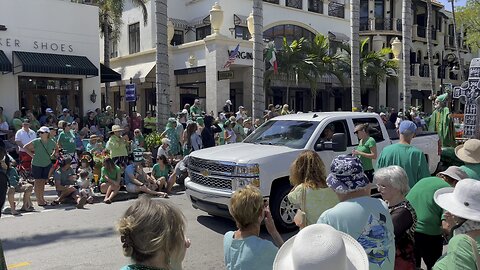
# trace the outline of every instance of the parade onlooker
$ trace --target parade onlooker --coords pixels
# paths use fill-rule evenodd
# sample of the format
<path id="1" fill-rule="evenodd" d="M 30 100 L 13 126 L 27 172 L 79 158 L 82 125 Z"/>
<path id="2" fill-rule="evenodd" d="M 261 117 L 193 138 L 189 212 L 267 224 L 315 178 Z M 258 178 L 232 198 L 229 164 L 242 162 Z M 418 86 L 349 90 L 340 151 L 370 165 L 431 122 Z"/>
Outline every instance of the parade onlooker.
<path id="1" fill-rule="evenodd" d="M 132 141 L 132 150 L 141 149 L 145 149 L 145 139 L 140 129 L 135 129 L 134 132 L 134 137 Z"/>
<path id="2" fill-rule="evenodd" d="M 244 120 L 243 124 L 245 135 L 246 137 L 244 138 L 248 137 L 254 130 L 252 125 L 252 121 L 251 118 L 246 118 L 248 119 Z"/>
<path id="3" fill-rule="evenodd" d="M 246 119 L 247 117 L 247 115 L 246 110 L 244 106 L 239 106 L 238 110 L 235 114 L 235 119 L 237 120 L 241 118 L 242 119 Z"/>
<path id="4" fill-rule="evenodd" d="M 8 124 L 9 121 L 5 114 L 2 112 L 4 112 L 4 108 L 0 106 L 0 123 L 6 122 Z"/>
<path id="5" fill-rule="evenodd" d="M 99 138 L 99 136 L 94 134 L 95 135 L 91 135 L 86 147 L 86 151 L 90 153 L 100 152 L 104 150 L 103 145 L 100 141 Z"/>
<path id="6" fill-rule="evenodd" d="M 140 129 L 143 128 L 142 123 L 142 119 L 140 114 L 136 112 L 132 112 L 132 116 L 130 118 L 129 127 L 130 125 L 130 130 Z"/>
<path id="7" fill-rule="evenodd" d="M 431 269 L 435 263 L 442 254 L 443 245 L 442 226 L 442 218 L 443 210 L 434 201 L 433 197 L 435 192 L 442 188 L 451 186 L 448 182 L 442 179 L 447 179 L 452 178 L 457 181 L 461 180 L 467 176 L 463 172 L 463 175 L 460 169 L 450 168 L 445 171 L 438 174 L 441 177 L 429 177 L 422 179 L 412 187 L 406 197 L 415 210 L 417 217 L 417 222 L 414 236 L 415 242 L 414 253 L 415 251 L 415 259 L 417 268 L 421 266 L 422 258 L 428 269 Z"/>
<path id="8" fill-rule="evenodd" d="M 461 168 L 463 170 L 467 173 L 468 177 L 473 179 L 480 180 L 480 140 L 476 139 L 469 139 L 462 145 L 457 146 L 455 149 L 455 153 L 457 157 L 465 163 Z"/>
<path id="9" fill-rule="evenodd" d="M 153 166 L 152 171 L 152 175 L 156 181 L 160 191 L 162 189 L 167 187 L 167 180 L 169 179 L 169 175 L 171 170 L 171 166 L 169 164 L 166 156 L 165 155 L 161 155 L 157 157 L 157 163 Z"/>
<path id="10" fill-rule="evenodd" d="M 309 270 L 313 269 L 320 270 L 369 270 L 369 263 L 367 255 L 362 246 L 356 240 L 346 233 L 339 231 L 328 225 L 324 224 L 314 224 L 302 230 L 296 235 L 292 237 L 284 243 L 277 253 L 273 266 L 273 270 Z"/>
<path id="11" fill-rule="evenodd" d="M 24 148 L 24 146 L 30 142 L 34 139 L 37 138 L 37 134 L 32 130 L 30 128 L 30 120 L 26 119 L 24 119 L 22 123 L 22 128 L 16 132 L 15 137 L 15 142 L 19 148 L 18 151 L 20 161 L 21 165 L 25 168 L 30 169 L 31 165 L 32 156 L 28 154 Z"/>
<path id="12" fill-rule="evenodd" d="M 91 187 L 92 185 L 92 181 L 91 174 L 88 170 L 82 169 L 80 169 L 78 174 L 79 178 L 77 179 L 76 184 L 78 188 L 79 195 L 86 198 L 86 202 L 92 204 L 94 200 L 93 194 L 94 195 L 93 191 Z"/>
<path id="13" fill-rule="evenodd" d="M 124 255 L 132 258 L 134 264 L 125 266 L 120 270 L 159 269 L 182 269 L 182 262 L 186 253 L 186 249 L 190 247 L 190 240 L 186 238 L 186 223 L 185 218 L 180 210 L 176 207 L 164 201 L 152 200 L 146 196 L 141 196 L 133 205 L 129 207 L 118 223 L 117 228 L 120 235 Z"/>
<path id="14" fill-rule="evenodd" d="M 9 167 L 8 161 L 7 154 L 4 147 L 0 147 L 0 209 L 3 209 L 8 188 L 8 182 L 9 182 L 8 178 L 6 174 L 6 171 Z M 0 266 L 2 266 L 2 263 L 5 264 L 3 254 L 3 250 L 0 250 Z M 1 218 L 2 211 L 0 211 L 0 216 Z M 0 243 L 0 249 L 2 248 L 1 244 L 1 240 Z M 6 267 L 5 265 L 5 269 L 7 269 Z"/>
<path id="15" fill-rule="evenodd" d="M 352 154 L 357 156 L 361 160 L 363 168 L 364 168 L 364 172 L 372 183 L 373 179 L 374 170 L 373 163 L 373 159 L 377 159 L 377 153 L 376 142 L 374 138 L 370 137 L 369 126 L 368 124 L 361 124 L 356 126 L 355 127 L 355 132 L 353 132 L 357 135 L 359 142 L 357 149 L 353 150 Z"/>
<path id="16" fill-rule="evenodd" d="M 363 247 L 367 253 L 371 270 L 380 269 L 394 269 L 395 254 L 394 231 L 392 220 L 386 204 L 379 199 L 370 197 L 370 187 L 369 180 L 363 171 L 361 162 L 358 158 L 347 155 L 340 155 L 333 160 L 327 180 L 327 185 L 334 190 L 340 201 L 336 206 L 323 212 L 317 223 L 327 224 L 340 231 L 347 233 L 359 242 Z"/>
<path id="17" fill-rule="evenodd" d="M 72 124 L 73 123 L 64 121 L 61 127 L 64 130 L 59 134 L 57 142 L 59 148 L 63 150 L 63 154 L 66 156 L 70 157 L 75 164 L 76 165 L 77 158 L 76 157 L 76 146 L 77 148 L 75 136 L 72 130 Z"/>
<path id="18" fill-rule="evenodd" d="M 5 120 L 3 120 L 7 118 L 5 118 L 1 119 L 0 117 L 0 131 L 5 133 L 9 133 L 9 123 Z"/>
<path id="19" fill-rule="evenodd" d="M 114 120 L 114 124 L 119 126 L 123 129 L 125 129 L 128 125 L 129 127 L 130 118 L 124 113 L 120 111 L 118 111 Z"/>
<path id="20" fill-rule="evenodd" d="M 278 232 L 276 228 L 269 210 L 268 206 L 264 204 L 263 197 L 258 189 L 249 185 L 242 189 L 236 191 L 230 199 L 229 212 L 235 220 L 238 230 L 236 231 L 230 231 L 225 234 L 223 243 L 224 251 L 224 260 L 226 268 L 230 270 L 237 269 L 271 269 L 279 247 L 283 245 L 283 240 Z M 259 237 L 261 222 L 265 220 L 265 225 L 274 242 L 274 243 Z"/>
<path id="21" fill-rule="evenodd" d="M 152 116 L 152 113 L 149 111 L 147 111 L 146 116 L 144 119 L 144 132 L 147 134 L 149 134 L 156 130 L 156 117 Z"/>
<path id="22" fill-rule="evenodd" d="M 377 162 L 377 167 L 380 168 L 396 165 L 402 167 L 408 175 L 410 189 L 421 179 L 430 176 L 429 167 L 424 153 L 419 149 L 411 145 L 411 142 L 415 136 L 417 126 L 412 122 L 408 120 L 403 120 L 400 125 L 398 132 L 399 132 L 400 140 L 398 143 L 388 146 L 383 149 Z"/>
<path id="23" fill-rule="evenodd" d="M 22 128 L 22 123 L 23 121 L 21 117 L 21 111 L 18 110 L 14 112 L 12 121 L 12 125 L 15 131 L 16 132 Z"/>
<path id="24" fill-rule="evenodd" d="M 26 116 L 30 121 L 30 128 L 36 132 L 41 126 L 40 122 L 38 121 L 32 112 L 29 112 Z"/>
<path id="25" fill-rule="evenodd" d="M 115 196 L 117 195 L 120 188 L 121 182 L 121 172 L 120 167 L 115 164 L 112 158 L 105 158 L 103 166 L 101 169 L 100 186 L 100 191 L 105 194 L 104 202 L 107 204 L 110 204 Z"/>
<path id="26" fill-rule="evenodd" d="M 315 224 L 322 213 L 326 210 L 336 205 L 339 201 L 334 191 L 327 186 L 326 182 L 325 167 L 323 162 L 320 158 L 317 153 L 311 150 L 306 150 L 299 155 L 293 162 L 290 168 L 290 183 L 294 187 L 288 196 L 290 202 L 299 208 L 294 221 L 298 227 L 303 228 L 308 225 Z"/>
<path id="27" fill-rule="evenodd" d="M 235 132 L 236 138 L 236 142 L 242 142 L 246 137 L 243 124 L 243 118 L 236 119 L 231 117 L 231 122 L 234 123 L 233 130 Z"/>
<path id="28" fill-rule="evenodd" d="M 198 134 L 197 129 L 197 124 L 193 122 L 192 122 L 187 125 L 186 136 L 186 140 L 184 150 L 184 155 L 187 155 L 194 151 L 199 150 L 203 148 L 202 139 L 200 135 Z"/>
<path id="29" fill-rule="evenodd" d="M 204 128 L 205 128 L 205 124 L 204 119 L 203 117 L 197 117 L 196 119 L 197 127 L 198 125 L 197 129 L 197 133 L 201 134 Z"/>
<path id="30" fill-rule="evenodd" d="M 479 253 L 480 237 L 480 182 L 475 179 L 464 179 L 457 184 L 455 188 L 443 188 L 434 193 L 434 201 L 441 207 L 447 211 L 446 214 L 450 216 L 450 222 L 455 225 L 453 235 L 448 244 L 448 251 L 445 256 L 435 263 L 433 270 L 464 269 L 479 269 L 480 263 Z"/>
<path id="31" fill-rule="evenodd" d="M 52 166 L 52 160 L 56 160 L 56 145 L 54 141 L 49 138 L 50 132 L 49 127 L 41 127 L 38 132 L 40 138 L 35 139 L 23 146 L 29 155 L 33 157 L 31 164 L 32 166 L 32 175 L 35 179 L 34 188 L 35 195 L 39 206 L 43 206 L 48 205 L 44 198 L 44 191 L 45 185 L 49 177 L 49 173 Z"/>
<path id="32" fill-rule="evenodd" d="M 57 192 L 58 198 L 52 202 L 52 205 L 57 205 L 63 202 L 65 198 L 71 197 L 77 203 L 76 208 L 83 208 L 87 201 L 87 198 L 80 195 L 76 187 L 76 175 L 74 171 L 70 166 L 72 161 L 70 157 L 65 157 L 60 163 L 60 168 L 56 170 L 54 174 L 55 186 Z"/>
<path id="33" fill-rule="evenodd" d="M 290 114 L 289 107 L 289 105 L 288 104 L 284 104 L 282 107 L 281 113 L 279 114 L 283 115 L 287 115 Z"/>
<path id="34" fill-rule="evenodd" d="M 394 269 L 399 270 L 416 270 L 414 248 L 414 236 L 416 224 L 416 215 L 415 211 L 409 202 L 404 198 L 410 189 L 407 176 L 404 170 L 398 166 L 390 166 L 378 170 L 375 174 L 374 181 L 383 199 L 387 202 L 392 219 L 394 228 L 396 252 Z"/>
<path id="35" fill-rule="evenodd" d="M 204 148 L 214 147 L 215 145 L 215 134 L 221 132 L 222 128 L 217 124 L 219 123 L 214 123 L 214 119 L 212 116 L 208 115 L 206 116 L 205 117 L 205 127 L 201 132 L 202 141 L 203 147 Z"/>
<path id="36" fill-rule="evenodd" d="M 201 105 L 199 104 L 201 104 L 199 99 L 195 99 L 194 102 L 194 103 L 190 108 L 190 113 L 193 120 L 196 120 L 197 117 L 201 117 L 202 115 L 202 111 L 200 107 Z"/>
<path id="37" fill-rule="evenodd" d="M 27 182 L 21 180 L 18 174 L 16 169 L 10 165 L 6 172 L 8 178 L 9 186 L 7 192 L 8 199 L 10 206 L 12 216 L 13 215 L 17 215 L 20 213 L 16 209 L 16 205 L 14 195 L 15 197 L 15 193 L 23 193 L 23 204 L 20 211 L 24 212 L 28 212 L 35 211 L 31 199 L 31 194 L 33 190 L 33 186 Z"/>
<path id="38" fill-rule="evenodd" d="M 181 152 L 180 139 L 177 132 L 176 133 L 176 128 L 177 122 L 175 118 L 169 118 L 166 127 L 165 131 L 162 134 L 162 136 L 166 136 L 168 138 L 170 142 L 169 149 L 169 156 L 175 157 L 181 154 Z"/>
<path id="39" fill-rule="evenodd" d="M 85 120 L 85 127 L 92 129 L 92 128 L 96 130 L 98 126 L 98 123 L 96 118 L 95 115 L 94 111 L 90 110 L 87 112 L 87 116 Z"/>
<path id="40" fill-rule="evenodd" d="M 122 135 L 123 129 L 117 125 L 113 125 L 110 133 L 111 135 L 106 145 L 106 149 L 110 152 L 110 157 L 114 160 L 115 164 L 124 166 L 128 161 L 127 139 L 123 138 Z"/>
<path id="41" fill-rule="evenodd" d="M 156 196 L 167 197 L 166 193 L 162 192 L 157 192 L 158 186 L 155 180 L 150 179 L 150 177 L 144 172 L 142 163 L 144 162 L 143 156 L 141 157 L 135 156 L 132 163 L 128 165 L 125 169 L 125 184 L 127 192 L 134 193 L 139 193 L 141 192 Z"/>
<path id="42" fill-rule="evenodd" d="M 267 121 L 277 116 L 278 116 L 278 115 L 275 110 L 275 106 L 273 104 L 269 104 L 268 106 L 268 110 L 264 117 L 265 121 Z"/>
<path id="43" fill-rule="evenodd" d="M 225 144 L 237 143 L 236 142 L 236 134 L 233 129 L 233 128 L 235 124 L 234 122 L 230 122 L 230 120 L 227 120 L 224 125 L 224 132 Z"/>
<path id="44" fill-rule="evenodd" d="M 157 154 L 157 158 L 161 156 L 162 155 L 166 156 L 170 161 L 172 160 L 172 156 L 168 153 L 170 153 L 169 149 L 170 147 L 170 140 L 167 138 L 163 138 L 161 141 L 162 143 L 158 149 Z"/>
<path id="45" fill-rule="evenodd" d="M 223 113 L 224 113 L 226 118 L 228 118 L 234 115 L 233 110 L 234 112 L 234 110 L 231 100 L 227 100 L 223 108 Z"/>
<path id="46" fill-rule="evenodd" d="M 58 120 L 62 120 L 68 123 L 72 123 L 74 120 L 74 119 L 70 114 L 70 110 L 66 108 L 65 107 L 62 111 L 62 116 L 61 114 L 58 118 Z"/>

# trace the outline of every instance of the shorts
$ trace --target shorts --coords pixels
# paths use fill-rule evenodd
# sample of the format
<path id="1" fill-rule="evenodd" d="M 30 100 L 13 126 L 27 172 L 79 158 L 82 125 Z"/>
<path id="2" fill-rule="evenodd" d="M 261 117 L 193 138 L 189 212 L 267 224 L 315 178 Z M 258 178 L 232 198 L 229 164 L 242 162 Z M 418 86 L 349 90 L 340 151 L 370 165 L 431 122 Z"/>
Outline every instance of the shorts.
<path id="1" fill-rule="evenodd" d="M 28 191 L 32 191 L 33 187 L 31 184 L 18 184 L 17 186 L 13 187 L 9 187 L 7 192 L 10 193 L 22 193 Z"/>
<path id="2" fill-rule="evenodd" d="M 126 185 L 126 188 L 127 192 L 132 193 L 139 193 L 138 188 L 137 190 L 138 186 L 137 185 L 130 183 Z"/>
<path id="3" fill-rule="evenodd" d="M 40 179 L 44 180 L 48 179 L 50 169 L 52 165 L 52 164 L 47 165 L 49 166 L 44 167 L 40 167 L 33 165 L 32 166 L 32 177 L 35 179 Z"/>

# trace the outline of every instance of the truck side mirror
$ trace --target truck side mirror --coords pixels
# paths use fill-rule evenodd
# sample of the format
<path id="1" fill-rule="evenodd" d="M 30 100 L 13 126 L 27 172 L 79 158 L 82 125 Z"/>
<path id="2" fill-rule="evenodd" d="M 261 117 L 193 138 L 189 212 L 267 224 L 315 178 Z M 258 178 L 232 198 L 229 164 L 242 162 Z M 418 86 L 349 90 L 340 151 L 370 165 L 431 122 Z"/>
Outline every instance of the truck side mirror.
<path id="1" fill-rule="evenodd" d="M 346 137 L 344 133 L 336 133 L 333 135 L 332 142 L 332 150 L 335 152 L 345 152 L 347 148 L 347 141 Z"/>

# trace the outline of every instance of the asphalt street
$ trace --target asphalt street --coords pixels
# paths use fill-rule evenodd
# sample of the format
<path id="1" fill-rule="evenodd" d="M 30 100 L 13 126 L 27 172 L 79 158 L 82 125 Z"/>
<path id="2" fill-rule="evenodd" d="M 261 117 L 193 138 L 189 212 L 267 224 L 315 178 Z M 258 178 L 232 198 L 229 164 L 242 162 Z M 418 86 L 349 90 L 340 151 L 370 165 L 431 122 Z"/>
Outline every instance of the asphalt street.
<path id="1" fill-rule="evenodd" d="M 47 269 L 51 270 L 78 269 L 119 269 L 130 261 L 122 254 L 120 238 L 115 230 L 115 223 L 134 200 L 115 202 L 110 205 L 100 203 L 86 206 L 86 209 L 77 209 L 72 205 L 63 205 L 47 209 L 37 208 L 38 212 L 27 213 L 20 216 L 2 215 L 0 222 L 0 238 L 3 242 L 8 268 L 24 270 L 31 269 L 40 270 Z M 210 216 L 199 210 L 193 209 L 187 196 L 182 192 L 167 199 L 162 199 L 178 206 L 183 212 L 187 221 L 187 237 L 191 239 L 192 245 L 188 250 L 184 262 L 184 269 L 224 269 L 223 258 L 223 234 L 228 231 L 236 229 L 234 222 L 228 219 Z M 288 239 L 292 234 L 285 234 L 283 238 Z M 269 238 L 263 230 L 262 237 Z"/>

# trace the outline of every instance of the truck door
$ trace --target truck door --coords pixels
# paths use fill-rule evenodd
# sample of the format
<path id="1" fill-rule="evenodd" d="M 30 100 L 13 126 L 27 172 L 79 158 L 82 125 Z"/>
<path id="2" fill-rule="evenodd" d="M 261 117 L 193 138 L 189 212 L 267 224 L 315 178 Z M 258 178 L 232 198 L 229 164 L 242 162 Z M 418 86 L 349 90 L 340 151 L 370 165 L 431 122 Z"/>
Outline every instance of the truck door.
<path id="1" fill-rule="evenodd" d="M 369 134 L 376 142 L 377 156 L 379 156 L 384 147 L 388 146 L 390 144 L 390 140 L 387 133 L 383 132 L 382 126 L 379 122 L 377 118 L 373 117 L 365 117 L 361 118 L 355 118 L 351 119 L 354 127 L 360 124 L 369 124 Z M 354 147 L 358 146 L 359 141 L 356 135 L 352 139 Z M 376 170 L 376 160 L 373 160 L 373 165 Z"/>
<path id="2" fill-rule="evenodd" d="M 329 168 L 331 163 L 336 156 L 343 154 L 350 154 L 354 148 L 352 144 L 351 132 L 350 131 L 346 120 L 332 120 L 324 126 L 322 131 L 316 141 L 315 145 L 326 141 L 330 141 L 334 133 L 344 133 L 347 139 L 347 148 L 346 152 L 335 152 L 332 150 L 326 150 L 326 149 L 318 151 L 317 152 L 321 158 L 324 163 L 328 173 Z"/>

